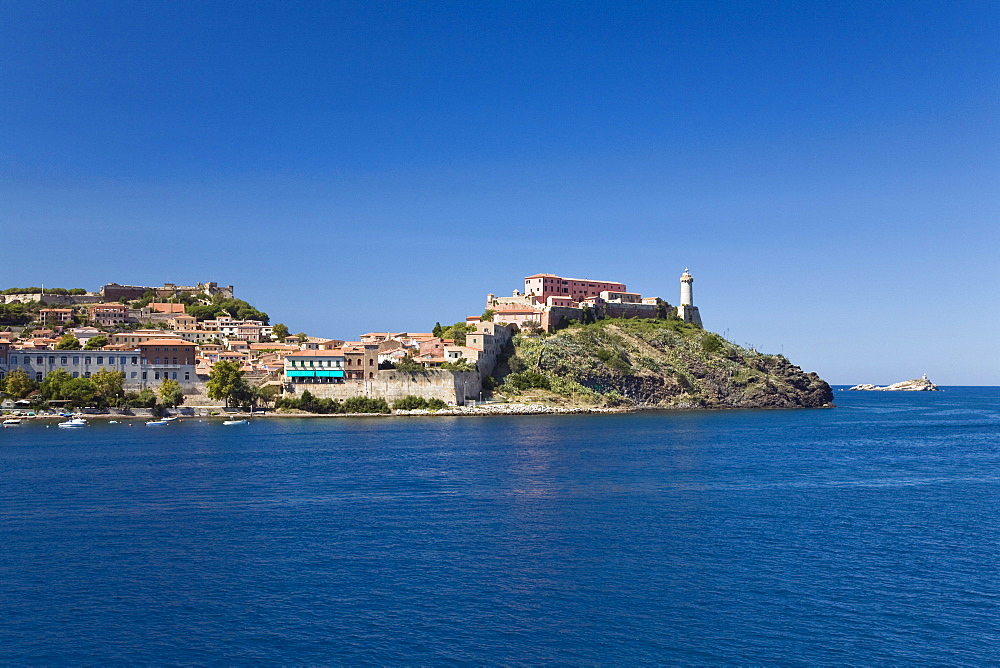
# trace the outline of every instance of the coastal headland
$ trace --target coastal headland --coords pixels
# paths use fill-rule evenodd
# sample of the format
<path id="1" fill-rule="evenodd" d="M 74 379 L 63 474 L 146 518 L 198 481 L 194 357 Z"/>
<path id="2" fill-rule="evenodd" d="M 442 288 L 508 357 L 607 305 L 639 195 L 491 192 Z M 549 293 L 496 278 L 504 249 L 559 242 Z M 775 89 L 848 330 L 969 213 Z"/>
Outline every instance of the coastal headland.
<path id="1" fill-rule="evenodd" d="M 213 283 L 155 288 L 110 283 L 99 291 L 29 288 L 4 290 L 0 313 L 0 377 L 4 410 L 20 413 L 80 409 L 96 417 L 102 408 L 133 409 L 159 415 L 183 405 L 205 418 L 212 406 L 271 409 L 268 415 L 471 415 L 571 413 L 669 409 L 808 408 L 832 406 L 832 388 L 815 373 L 807 373 L 784 357 L 742 347 L 705 329 L 693 296 L 693 277 L 686 269 L 680 277 L 680 305 L 628 291 L 625 283 L 534 274 L 509 297 L 487 294 L 484 311 L 452 325 L 435 324 L 431 332 L 368 332 L 354 341 L 291 333 L 286 324 L 271 324 L 268 314 L 235 297 L 234 288 Z"/>

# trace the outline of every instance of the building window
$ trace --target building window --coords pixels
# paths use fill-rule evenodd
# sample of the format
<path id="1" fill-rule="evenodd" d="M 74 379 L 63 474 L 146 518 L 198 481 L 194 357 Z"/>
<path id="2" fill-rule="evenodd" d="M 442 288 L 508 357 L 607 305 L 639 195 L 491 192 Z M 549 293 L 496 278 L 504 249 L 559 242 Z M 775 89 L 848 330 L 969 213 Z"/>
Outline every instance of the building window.
<path id="1" fill-rule="evenodd" d="M 136 357 L 132 357 L 131 359 L 131 363 L 132 365 L 136 365 L 138 362 L 138 358 Z"/>
<path id="2" fill-rule="evenodd" d="M 79 363 L 79 359 L 81 359 L 77 356 L 74 356 L 73 359 L 73 363 L 74 365 L 78 365 Z"/>
<path id="3" fill-rule="evenodd" d="M 137 372 L 131 372 L 131 378 L 136 378 L 137 374 Z"/>
<path id="4" fill-rule="evenodd" d="M 186 381 L 190 379 L 190 374 L 189 372 L 185 372 L 184 375 L 184 380 Z"/>
<path id="5" fill-rule="evenodd" d="M 84 363 L 89 365 L 91 362 L 91 357 L 87 356 L 85 357 L 84 358 Z"/>
<path id="6" fill-rule="evenodd" d="M 36 375 L 36 382 L 41 382 L 43 378 L 43 374 L 41 372 L 37 372 Z"/>
<path id="7" fill-rule="evenodd" d="M 72 373 L 72 377 L 74 378 L 78 378 L 79 377 L 79 373 L 75 371 Z"/>
<path id="8" fill-rule="evenodd" d="M 50 365 L 54 365 L 55 363 L 55 356 L 50 356 L 48 359 L 48 361 Z"/>
<path id="9" fill-rule="evenodd" d="M 65 365 L 68 363 L 68 357 L 61 357 L 60 360 L 60 364 L 64 366 Z"/>
<path id="10" fill-rule="evenodd" d="M 85 378 L 90 378 L 91 374 L 88 370 L 84 375 Z"/>
<path id="11" fill-rule="evenodd" d="M 96 360 L 96 362 L 98 365 L 102 365 L 103 363 L 103 356 L 98 356 Z"/>
<path id="12" fill-rule="evenodd" d="M 173 358 L 172 359 L 172 363 L 176 365 L 177 363 L 177 358 L 175 357 Z"/>
<path id="13" fill-rule="evenodd" d="M 154 373 L 154 379 L 159 381 L 160 375 L 159 371 L 158 371 Z"/>
<path id="14" fill-rule="evenodd" d="M 17 358 L 16 356 L 12 356 L 11 359 L 11 364 L 17 364 Z"/>
<path id="15" fill-rule="evenodd" d="M 146 371 L 143 371 L 142 374 L 142 380 L 146 380 L 148 375 Z"/>

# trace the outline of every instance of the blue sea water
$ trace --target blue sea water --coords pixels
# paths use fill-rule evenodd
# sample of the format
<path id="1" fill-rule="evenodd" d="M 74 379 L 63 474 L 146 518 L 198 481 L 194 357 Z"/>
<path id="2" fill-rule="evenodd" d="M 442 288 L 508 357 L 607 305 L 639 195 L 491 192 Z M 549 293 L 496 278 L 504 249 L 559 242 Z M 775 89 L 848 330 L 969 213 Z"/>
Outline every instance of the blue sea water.
<path id="1" fill-rule="evenodd" d="M 101 424 L 77 431 L 32 425 L 0 430 L 0 663 L 57 665 L 430 664 L 987 664 L 1000 662 L 1000 388 L 952 388 L 940 393 L 837 393 L 833 410 L 676 412 L 581 416 L 258 420 L 243 428 L 191 420 L 158 429 Z"/>

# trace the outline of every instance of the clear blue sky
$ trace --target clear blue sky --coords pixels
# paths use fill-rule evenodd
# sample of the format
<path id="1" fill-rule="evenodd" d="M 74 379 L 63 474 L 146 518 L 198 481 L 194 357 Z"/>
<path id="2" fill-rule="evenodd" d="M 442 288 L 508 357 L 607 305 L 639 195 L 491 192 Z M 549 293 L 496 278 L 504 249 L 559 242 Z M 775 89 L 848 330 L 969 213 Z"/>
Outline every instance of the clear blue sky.
<path id="1" fill-rule="evenodd" d="M 623 281 L 632 289 L 677 302 L 679 273 L 689 265 L 706 326 L 740 343 L 780 353 L 834 383 L 889 382 L 926 374 L 944 384 L 1000 384 L 998 292 L 1000 281 L 1000 2 L 310 2 L 14 2 L 0 3 L 0 284 L 96 287 L 108 281 L 141 284 L 216 280 L 296 330 L 346 339 L 371 330 L 419 330 L 481 312 L 486 292 L 507 293 L 536 271 Z"/>

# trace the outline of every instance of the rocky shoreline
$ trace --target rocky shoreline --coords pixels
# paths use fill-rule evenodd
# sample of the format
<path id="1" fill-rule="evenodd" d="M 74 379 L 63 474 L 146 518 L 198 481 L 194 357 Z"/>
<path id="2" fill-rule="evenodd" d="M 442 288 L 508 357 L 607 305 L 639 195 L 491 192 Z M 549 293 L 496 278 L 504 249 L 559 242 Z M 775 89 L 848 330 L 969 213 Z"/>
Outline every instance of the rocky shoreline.
<path id="1" fill-rule="evenodd" d="M 207 414 L 187 412 L 171 412 L 179 421 L 208 420 L 305 418 L 397 417 L 456 417 L 530 415 L 611 414 L 617 414 L 659 411 L 696 410 L 730 410 L 739 408 L 724 406 L 707 407 L 692 405 L 679 405 L 670 407 L 654 406 L 589 407 L 585 406 L 557 406 L 535 403 L 504 403 L 453 407 L 437 410 L 418 409 L 410 410 L 395 410 L 390 413 L 339 413 L 325 414 L 300 411 L 263 411 L 254 413 L 229 411 L 223 413 Z M 88 420 L 100 421 L 117 420 L 124 422 L 141 422 L 157 418 L 148 411 L 130 413 L 114 412 L 77 414 Z M 64 416 L 50 415 L 20 416 L 11 414 L 3 417 L 19 417 L 24 421 L 60 421 L 68 419 Z M 833 404 L 825 406 L 832 408 Z"/>

